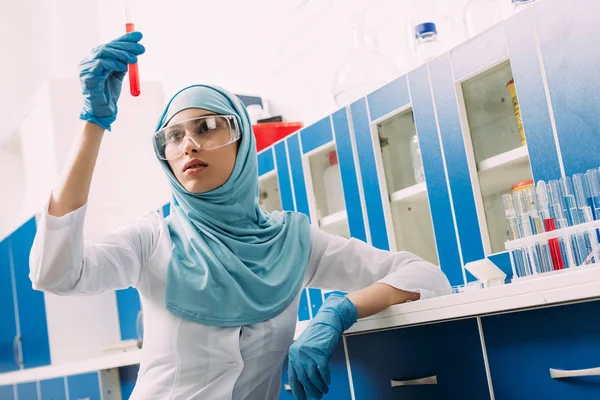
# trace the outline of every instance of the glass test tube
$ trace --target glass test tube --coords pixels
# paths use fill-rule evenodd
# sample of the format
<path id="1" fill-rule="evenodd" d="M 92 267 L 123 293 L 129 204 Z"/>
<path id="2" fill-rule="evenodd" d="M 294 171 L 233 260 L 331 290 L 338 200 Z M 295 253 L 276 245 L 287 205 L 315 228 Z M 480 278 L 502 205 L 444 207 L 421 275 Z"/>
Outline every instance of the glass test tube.
<path id="1" fill-rule="evenodd" d="M 504 194 L 502 198 L 509 231 L 509 235 L 510 241 L 521 237 L 518 227 L 512 194 Z M 512 269 L 513 275 L 517 277 L 523 277 L 529 275 L 526 271 L 530 270 L 526 267 L 527 261 L 521 249 L 515 249 L 511 251 Z"/>
<path id="2" fill-rule="evenodd" d="M 545 232 L 554 231 L 556 227 L 554 219 L 551 215 L 549 205 L 549 199 L 547 186 L 544 181 L 539 181 L 536 188 L 539 210 L 543 219 Z M 564 264 L 560 241 L 558 238 L 553 238 L 549 240 L 549 246 L 552 259 L 552 265 L 554 270 L 564 269 Z"/>
<path id="3" fill-rule="evenodd" d="M 140 87 L 139 74 L 138 63 L 133 64 L 128 64 L 128 71 L 130 87 L 130 92 L 132 96 L 136 97 L 140 95 L 141 91 Z M 131 7 L 125 6 L 124 11 L 125 27 L 127 33 L 135 31 L 135 25 L 133 21 L 133 13 Z"/>

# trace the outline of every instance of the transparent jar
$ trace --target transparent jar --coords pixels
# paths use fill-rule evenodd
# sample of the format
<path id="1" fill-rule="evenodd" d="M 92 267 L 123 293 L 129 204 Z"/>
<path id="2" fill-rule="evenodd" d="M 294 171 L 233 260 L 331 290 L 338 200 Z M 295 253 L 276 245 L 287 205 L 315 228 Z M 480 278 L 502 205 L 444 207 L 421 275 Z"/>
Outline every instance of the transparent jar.
<path id="1" fill-rule="evenodd" d="M 470 0 L 468 4 L 466 5 L 464 13 L 464 26 L 468 37 L 473 37 L 494 25 L 498 23 L 502 20 L 502 10 L 498 1 L 499 0 Z"/>
<path id="2" fill-rule="evenodd" d="M 420 147 L 417 134 L 416 134 L 411 138 L 410 145 L 410 150 L 414 176 L 416 184 L 422 183 L 425 179 L 424 172 L 421 155 Z"/>
<path id="3" fill-rule="evenodd" d="M 361 26 L 355 26 L 352 32 L 354 50 L 337 69 L 334 78 L 332 86 L 332 92 L 334 100 L 338 107 L 343 107 L 381 87 L 396 78 L 400 75 L 399 71 L 394 62 L 387 56 L 377 49 L 376 42 Z"/>
<path id="4" fill-rule="evenodd" d="M 342 184 L 340 170 L 338 163 L 337 155 L 336 151 L 332 151 L 327 154 L 329 161 L 329 166 L 323 171 L 323 178 L 327 207 L 327 215 L 331 215 L 345 209 L 345 204 Z"/>
<path id="5" fill-rule="evenodd" d="M 435 23 L 430 22 L 426 22 L 416 26 L 415 28 L 416 50 L 419 63 L 424 63 L 440 55 L 443 51 L 443 47 L 438 38 L 437 29 Z"/>
<path id="6" fill-rule="evenodd" d="M 513 13 L 516 13 L 528 7 L 537 0 L 511 0 L 513 4 Z"/>

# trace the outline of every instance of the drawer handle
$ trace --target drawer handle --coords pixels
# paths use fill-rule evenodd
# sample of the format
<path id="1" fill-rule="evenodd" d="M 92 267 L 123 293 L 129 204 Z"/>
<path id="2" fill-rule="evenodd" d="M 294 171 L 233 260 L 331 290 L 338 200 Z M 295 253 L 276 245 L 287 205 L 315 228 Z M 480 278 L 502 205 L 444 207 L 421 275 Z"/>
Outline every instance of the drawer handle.
<path id="1" fill-rule="evenodd" d="M 550 368 L 550 372 L 551 378 L 556 379 L 575 377 L 598 376 L 600 376 L 600 367 L 596 368 L 573 370 L 562 370 L 554 369 Z"/>
<path id="2" fill-rule="evenodd" d="M 421 379 L 405 380 L 391 380 L 391 387 L 405 386 L 428 385 L 435 385 L 438 383 L 437 380 L 437 376 L 428 376 L 430 377 L 419 378 Z"/>
<path id="3" fill-rule="evenodd" d="M 284 384 L 284 389 L 287 391 L 291 391 L 291 388 L 289 384 Z"/>

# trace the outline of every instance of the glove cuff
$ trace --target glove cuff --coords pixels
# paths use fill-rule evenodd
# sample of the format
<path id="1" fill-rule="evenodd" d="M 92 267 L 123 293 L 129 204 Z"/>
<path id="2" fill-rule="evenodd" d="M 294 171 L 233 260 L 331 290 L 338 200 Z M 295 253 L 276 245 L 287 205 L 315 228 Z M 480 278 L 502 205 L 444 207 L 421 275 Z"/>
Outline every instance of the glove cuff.
<path id="1" fill-rule="evenodd" d="M 97 117 L 85 111 L 81 111 L 80 115 L 80 119 L 91 122 L 98 125 L 106 130 L 111 131 L 111 125 L 116 119 L 116 114 L 108 117 Z"/>
<path id="2" fill-rule="evenodd" d="M 357 320 L 358 312 L 356 306 L 345 296 L 337 294 L 332 294 L 324 302 L 319 312 L 332 311 L 338 314 L 343 325 L 342 329 L 345 331 L 351 327 Z"/>

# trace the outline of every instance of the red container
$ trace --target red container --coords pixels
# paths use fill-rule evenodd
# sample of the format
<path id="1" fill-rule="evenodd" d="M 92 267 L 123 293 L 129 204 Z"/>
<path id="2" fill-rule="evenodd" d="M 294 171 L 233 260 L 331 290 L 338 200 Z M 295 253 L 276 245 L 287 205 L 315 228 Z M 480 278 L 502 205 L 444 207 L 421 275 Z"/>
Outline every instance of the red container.
<path id="1" fill-rule="evenodd" d="M 303 127 L 303 123 L 299 122 L 272 122 L 268 123 L 261 123 L 252 126 L 256 141 L 257 147 L 257 151 L 260 151 Z"/>

